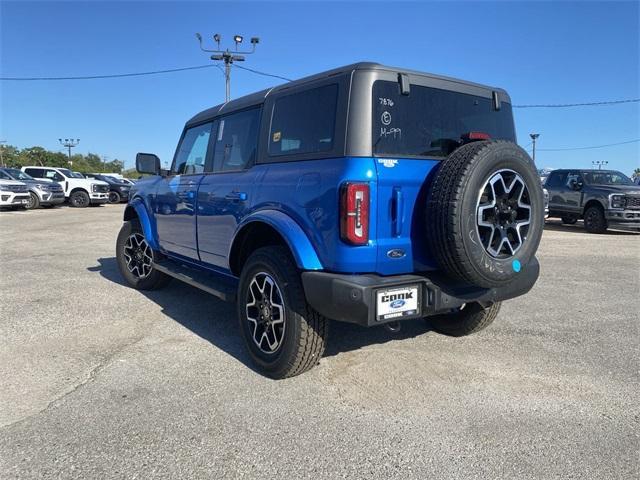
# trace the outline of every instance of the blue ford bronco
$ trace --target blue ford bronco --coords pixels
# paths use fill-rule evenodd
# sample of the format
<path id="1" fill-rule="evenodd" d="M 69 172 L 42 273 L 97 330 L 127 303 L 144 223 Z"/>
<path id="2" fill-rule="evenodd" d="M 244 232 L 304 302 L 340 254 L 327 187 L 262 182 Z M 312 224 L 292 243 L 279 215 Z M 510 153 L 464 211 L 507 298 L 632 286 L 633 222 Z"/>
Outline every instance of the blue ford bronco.
<path id="1" fill-rule="evenodd" d="M 137 171 L 151 175 L 133 186 L 116 247 L 118 267 L 129 285 L 140 290 L 158 289 L 174 277 L 237 305 L 238 325 L 257 370 L 273 378 L 295 376 L 318 364 L 327 341 L 329 319 L 369 326 L 384 325 L 397 329 L 401 320 L 426 318 L 434 330 L 457 337 L 482 330 L 496 318 L 502 301 L 522 295 L 532 288 L 540 271 L 535 255 L 542 234 L 544 210 L 542 189 L 532 160 L 516 143 L 510 98 L 504 90 L 434 75 L 368 63 L 359 63 L 308 77 L 224 103 L 199 113 L 186 123 L 169 171 L 162 170 L 157 155 L 141 153 L 136 156 Z"/>

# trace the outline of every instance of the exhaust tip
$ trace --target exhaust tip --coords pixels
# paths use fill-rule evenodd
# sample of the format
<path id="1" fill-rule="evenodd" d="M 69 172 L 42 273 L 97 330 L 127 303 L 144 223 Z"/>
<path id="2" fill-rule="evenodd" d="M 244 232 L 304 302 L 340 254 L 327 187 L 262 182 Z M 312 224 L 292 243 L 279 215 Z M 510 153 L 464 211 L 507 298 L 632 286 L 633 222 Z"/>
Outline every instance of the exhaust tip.
<path id="1" fill-rule="evenodd" d="M 387 323 L 384 324 L 384 328 L 388 331 L 394 333 L 398 333 L 401 329 L 401 325 L 399 321 L 395 321 Z"/>

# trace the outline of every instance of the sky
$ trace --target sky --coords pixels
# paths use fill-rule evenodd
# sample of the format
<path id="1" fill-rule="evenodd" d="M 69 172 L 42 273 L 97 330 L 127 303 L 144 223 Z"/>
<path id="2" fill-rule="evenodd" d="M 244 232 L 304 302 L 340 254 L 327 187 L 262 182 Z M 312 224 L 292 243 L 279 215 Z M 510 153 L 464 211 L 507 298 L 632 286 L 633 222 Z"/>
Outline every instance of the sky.
<path id="1" fill-rule="evenodd" d="M 224 46 L 231 46 L 233 34 L 261 37 L 259 46 L 242 66 L 294 79 L 357 61 L 370 61 L 455 77 L 507 89 L 515 105 L 596 102 L 640 97 L 639 2 L 302 2 L 117 2 L 0 2 L 1 77 L 79 76 L 137 72 L 211 64 L 209 57 L 198 48 L 195 32 L 200 32 L 210 44 L 213 33 L 221 33 Z M 75 152 L 91 152 L 125 161 L 132 168 L 137 151 L 157 153 L 165 163 L 171 160 L 184 123 L 197 112 L 224 101 L 224 76 L 216 67 L 169 74 L 126 78 L 70 81 L 0 81 L 0 139 L 22 148 L 36 145 L 63 152 L 57 138 L 81 138 Z M 639 102 L 620 105 L 567 108 L 513 109 L 519 143 L 531 151 L 529 133 L 539 133 L 535 163 L 541 168 L 590 168 L 593 161 L 609 161 L 607 167 L 630 173 L 640 165 L 640 142 L 599 149 L 555 151 L 545 149 L 587 147 L 640 139 Z M 282 83 L 278 80 L 234 68 L 232 72 L 232 98 Z"/>

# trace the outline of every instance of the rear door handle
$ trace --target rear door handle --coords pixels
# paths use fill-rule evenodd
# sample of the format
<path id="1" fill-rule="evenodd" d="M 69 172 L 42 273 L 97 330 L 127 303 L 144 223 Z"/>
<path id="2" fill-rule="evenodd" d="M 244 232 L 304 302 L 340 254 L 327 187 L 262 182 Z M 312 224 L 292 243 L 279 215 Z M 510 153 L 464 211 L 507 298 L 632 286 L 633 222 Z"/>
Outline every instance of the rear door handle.
<path id="1" fill-rule="evenodd" d="M 225 195 L 225 198 L 229 200 L 233 200 L 246 201 L 247 199 L 247 194 L 244 192 L 240 192 L 234 191 Z"/>

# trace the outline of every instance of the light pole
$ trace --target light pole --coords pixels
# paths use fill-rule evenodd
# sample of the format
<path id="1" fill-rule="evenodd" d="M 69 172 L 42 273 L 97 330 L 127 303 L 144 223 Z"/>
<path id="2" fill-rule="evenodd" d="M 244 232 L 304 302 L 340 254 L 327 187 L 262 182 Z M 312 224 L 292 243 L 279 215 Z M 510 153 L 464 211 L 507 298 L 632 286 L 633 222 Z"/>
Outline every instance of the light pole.
<path id="1" fill-rule="evenodd" d="M 238 48 L 243 40 L 243 36 L 239 35 L 234 35 L 233 39 L 235 44 L 235 51 L 231 52 L 228 48 L 224 50 L 220 49 L 221 35 L 217 33 L 212 36 L 217 45 L 217 49 L 207 49 L 203 48 L 201 33 L 195 33 L 196 37 L 199 41 L 200 49 L 205 52 L 214 53 L 210 58 L 217 61 L 223 61 L 225 65 L 225 103 L 230 101 L 230 77 L 231 65 L 236 61 L 245 61 L 244 55 L 246 55 L 254 53 L 256 46 L 260 41 L 258 37 L 253 37 L 249 40 L 253 48 L 249 51 L 239 51 Z"/>
<path id="2" fill-rule="evenodd" d="M 65 147 L 68 148 L 68 161 L 71 167 L 73 164 L 71 158 L 71 149 L 75 147 L 79 144 L 80 139 L 70 139 L 66 138 L 68 139 L 58 139 L 60 144 Z"/>
<path id="3" fill-rule="evenodd" d="M 535 165 L 535 159 L 536 145 L 536 141 L 540 134 L 536 133 L 531 133 L 530 136 L 532 140 L 533 147 L 532 148 L 532 158 Z"/>
<path id="4" fill-rule="evenodd" d="M 608 164 L 608 161 L 604 161 L 596 160 L 597 161 L 592 161 L 592 166 L 596 167 L 595 166 L 597 165 L 598 166 L 598 170 L 601 170 L 602 166 Z"/>

